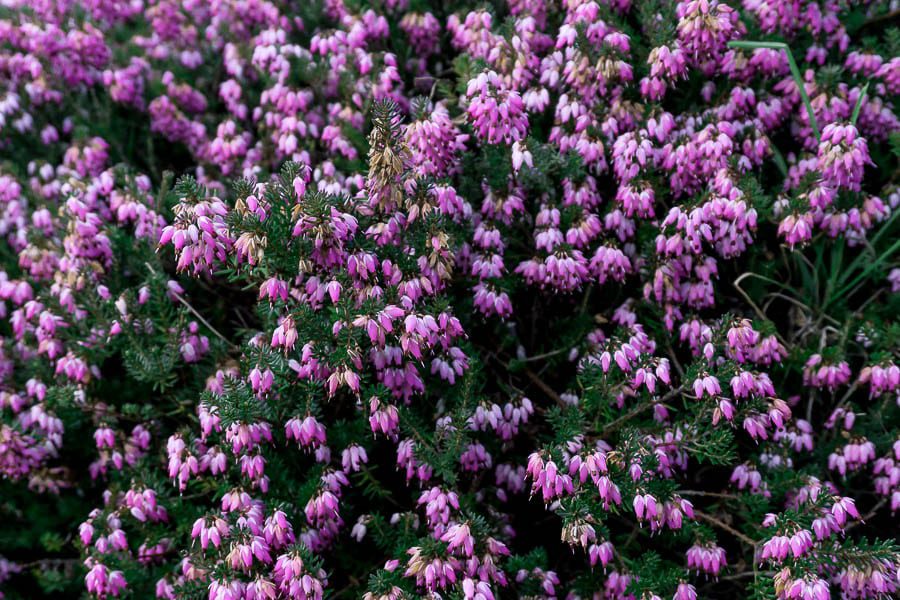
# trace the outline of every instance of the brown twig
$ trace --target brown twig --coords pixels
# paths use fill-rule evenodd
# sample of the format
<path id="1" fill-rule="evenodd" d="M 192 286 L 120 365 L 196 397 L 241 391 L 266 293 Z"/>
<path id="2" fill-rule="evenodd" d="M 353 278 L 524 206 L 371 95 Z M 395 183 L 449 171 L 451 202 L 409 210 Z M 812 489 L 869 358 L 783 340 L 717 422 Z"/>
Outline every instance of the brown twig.
<path id="1" fill-rule="evenodd" d="M 531 362 L 543 360 L 570 351 L 570 348 L 560 348 L 555 350 L 532 356 L 527 357 L 520 360 L 523 362 Z"/>
<path id="2" fill-rule="evenodd" d="M 881 22 L 886 21 L 892 20 L 900 17 L 900 9 L 883 14 L 873 17 L 869 19 L 862 24 L 859 29 L 861 30 L 870 26 L 875 25 Z"/>
<path id="3" fill-rule="evenodd" d="M 523 371 L 526 376 L 532 383 L 542 390 L 545 394 L 556 402 L 558 406 L 564 408 L 567 406 L 558 393 L 554 390 L 542 380 L 541 380 L 539 376 L 526 367 Z"/>
<path id="4" fill-rule="evenodd" d="M 68 567 L 81 564 L 81 560 L 77 558 L 46 558 L 42 559 L 39 559 L 26 563 L 15 565 L 21 569 L 29 569 L 35 567 L 40 567 L 42 570 L 53 567 Z"/>
<path id="5" fill-rule="evenodd" d="M 739 499 L 739 496 L 733 494 L 713 492 L 702 491 L 696 490 L 679 490 L 677 493 L 680 495 L 692 496 L 696 496 L 711 497 L 725 499 Z"/>
<path id="6" fill-rule="evenodd" d="M 757 276 L 755 273 L 747 272 L 738 277 L 733 283 L 733 286 L 744 299 L 754 310 L 760 318 L 766 321 L 770 320 L 762 310 L 741 287 L 740 284 L 746 277 Z M 792 346 L 776 331 L 775 334 L 776 338 L 789 350 Z"/>
<path id="7" fill-rule="evenodd" d="M 605 426 L 599 435 L 602 438 L 617 430 L 620 425 L 648 409 L 653 407 L 659 404 L 663 404 L 685 390 L 685 384 L 683 384 L 671 390 L 658 400 L 645 403 L 636 407 L 624 415 L 617 418 Z"/>
<path id="8" fill-rule="evenodd" d="M 862 516 L 862 518 L 858 520 L 848 524 L 844 529 L 844 531 L 849 530 L 859 525 L 864 523 L 874 517 L 881 508 L 887 504 L 887 498 L 882 498 L 867 514 Z"/>
<path id="9" fill-rule="evenodd" d="M 740 532 L 716 517 L 695 509 L 694 512 L 695 516 L 731 534 L 740 540 L 754 548 L 756 547 L 757 542 L 748 536 Z"/>
<path id="10" fill-rule="evenodd" d="M 205 319 L 191 304 L 178 293 L 172 290 L 168 291 L 182 304 L 206 327 L 215 335 L 228 345 L 231 348 L 235 350 L 239 348 L 231 342 Z M 145 265 L 153 276 L 157 275 L 157 274 L 153 267 L 146 261 Z"/>
<path id="11" fill-rule="evenodd" d="M 649 408 L 653 407 L 655 403 L 649 402 L 648 403 L 642 404 L 623 415 L 617 418 L 605 426 L 603 430 L 599 433 L 599 437 L 603 438 L 617 430 L 621 424 L 635 417 Z"/>

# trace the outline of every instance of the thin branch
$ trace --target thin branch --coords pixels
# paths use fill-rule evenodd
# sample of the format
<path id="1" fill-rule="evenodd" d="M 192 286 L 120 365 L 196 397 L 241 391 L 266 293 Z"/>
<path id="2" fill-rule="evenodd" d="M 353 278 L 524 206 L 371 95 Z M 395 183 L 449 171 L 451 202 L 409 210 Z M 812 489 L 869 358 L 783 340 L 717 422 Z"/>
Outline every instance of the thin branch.
<path id="1" fill-rule="evenodd" d="M 722 576 L 718 579 L 723 580 L 729 580 L 727 581 L 742 579 L 750 577 L 754 577 L 758 574 L 767 577 L 772 577 L 775 573 L 771 571 L 766 571 L 757 573 L 753 571 L 741 571 L 743 572 Z"/>
<path id="2" fill-rule="evenodd" d="M 568 405 L 562 399 L 559 394 L 543 381 L 539 376 L 526 367 L 523 371 L 530 381 L 542 390 L 545 394 L 556 402 L 560 407 L 564 408 Z"/>
<path id="3" fill-rule="evenodd" d="M 231 348 L 237 350 L 237 346 L 231 342 L 206 320 L 193 306 L 178 293 L 172 290 L 168 291 L 182 304 L 205 326 L 215 335 L 228 345 Z M 147 262 L 144 263 L 152 275 L 156 276 L 157 274 L 153 267 Z"/>
<path id="4" fill-rule="evenodd" d="M 633 409 L 629 412 L 617 418 L 605 426 L 603 430 L 599 433 L 599 437 L 603 438 L 607 436 L 618 429 L 622 424 L 638 415 L 648 409 L 660 404 L 663 404 L 685 390 L 685 383 L 671 390 L 661 398 L 659 400 L 646 402 Z"/>
<path id="5" fill-rule="evenodd" d="M 561 348 L 559 349 L 532 356 L 520 360 L 523 362 L 530 362 L 537 361 L 552 357 L 567 352 L 571 350 L 571 348 Z"/>
<path id="6" fill-rule="evenodd" d="M 26 563 L 15 565 L 21 569 L 30 569 L 34 567 L 38 567 L 42 569 L 46 569 L 54 567 L 71 567 L 82 564 L 81 559 L 75 558 L 45 558 L 43 559 L 39 559 Z"/>
<path id="7" fill-rule="evenodd" d="M 741 499 L 737 495 L 725 493 L 711 492 L 696 490 L 678 490 L 677 495 L 712 497 L 726 499 Z"/>
<path id="8" fill-rule="evenodd" d="M 684 370 L 677 357 L 669 337 L 667 335 L 666 340 L 666 346 L 668 353 L 673 365 L 681 378 L 685 377 L 684 376 Z"/>
<path id="9" fill-rule="evenodd" d="M 885 506 L 887 502 L 887 498 L 883 498 L 865 515 L 863 515 L 861 519 L 852 522 L 847 525 L 843 530 L 846 531 L 851 529 L 861 524 L 865 524 L 865 521 L 869 520 L 875 516 L 879 510 Z"/>
<path id="10" fill-rule="evenodd" d="M 634 409 L 612 421 L 599 433 L 599 437 L 604 438 L 618 429 L 621 424 L 637 416 L 646 410 L 654 406 L 654 403 L 649 402 L 640 405 Z"/>
<path id="11" fill-rule="evenodd" d="M 754 276 L 758 276 L 754 273 L 750 272 L 746 272 L 740 276 L 733 282 L 733 286 L 754 310 L 761 319 L 768 321 L 769 319 L 766 315 L 760 308 L 740 286 L 741 281 L 747 277 Z M 775 335 L 780 342 L 784 345 L 786 349 L 790 349 L 791 346 L 776 329 Z"/>
<path id="12" fill-rule="evenodd" d="M 731 534 L 737 538 L 755 549 L 757 542 L 748 536 L 740 532 L 719 519 L 701 511 L 695 509 L 694 512 L 695 516 Z"/>
<path id="13" fill-rule="evenodd" d="M 892 20 L 900 17 L 900 9 L 896 10 L 873 17 L 864 22 L 860 27 L 860 30 L 868 27 L 874 25 L 878 24 L 884 21 Z"/>

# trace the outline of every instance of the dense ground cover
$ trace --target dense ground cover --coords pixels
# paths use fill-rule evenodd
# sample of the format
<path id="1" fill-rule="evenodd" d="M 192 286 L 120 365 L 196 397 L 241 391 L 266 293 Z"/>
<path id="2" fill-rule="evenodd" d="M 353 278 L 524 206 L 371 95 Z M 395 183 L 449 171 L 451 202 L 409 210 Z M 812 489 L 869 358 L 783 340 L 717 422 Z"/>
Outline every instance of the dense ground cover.
<path id="1" fill-rule="evenodd" d="M 900 45 L 896 2 L 825 0 L 513 0 L 489 2 L 402 0 L 2 0 L 0 15 L 0 596 L 188 599 L 619 598 L 879 598 L 900 590 L 896 514 L 900 507 L 900 193 L 898 189 Z"/>

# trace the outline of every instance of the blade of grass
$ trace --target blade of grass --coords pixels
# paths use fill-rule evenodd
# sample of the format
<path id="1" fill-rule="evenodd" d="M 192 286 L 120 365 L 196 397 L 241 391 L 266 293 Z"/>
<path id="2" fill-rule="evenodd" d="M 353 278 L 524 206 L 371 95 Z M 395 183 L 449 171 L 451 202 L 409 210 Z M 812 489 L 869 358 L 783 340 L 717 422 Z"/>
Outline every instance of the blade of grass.
<path id="1" fill-rule="evenodd" d="M 773 152 L 773 159 L 777 167 L 782 174 L 786 178 L 788 175 L 788 166 L 782 154 L 774 144 L 770 141 L 769 145 Z"/>
<path id="2" fill-rule="evenodd" d="M 818 300 L 820 297 L 820 284 L 818 275 L 818 271 L 809 259 L 801 252 L 793 253 L 803 284 L 803 288 L 805 292 L 804 297 Z M 794 294 L 799 297 L 801 294 Z"/>
<path id="3" fill-rule="evenodd" d="M 805 83 L 789 46 L 782 42 L 746 41 L 739 40 L 728 42 L 728 46 L 732 48 L 743 49 L 760 49 L 764 48 L 769 49 L 782 50 L 786 53 L 791 73 L 800 94 L 802 100 L 807 112 L 810 124 L 817 141 L 821 141 L 821 136 L 810 100 L 805 89 Z"/>
<path id="4" fill-rule="evenodd" d="M 856 103 L 853 110 L 850 122 L 854 127 L 858 119 L 862 104 L 866 97 L 867 92 L 869 85 L 868 81 L 863 87 L 860 93 Z"/>
<path id="5" fill-rule="evenodd" d="M 826 283 L 825 296 L 824 302 L 827 306 L 840 277 L 842 270 L 843 253 L 845 244 L 845 240 L 836 240 L 831 250 L 830 265 L 830 272 L 829 277 Z"/>
<path id="6" fill-rule="evenodd" d="M 783 289 L 787 290 L 794 294 L 798 294 L 796 290 L 790 286 L 784 283 L 763 275 L 753 272 L 745 272 L 736 279 L 735 282 L 739 282 L 749 277 L 753 277 L 778 286 Z"/>
<path id="7" fill-rule="evenodd" d="M 867 265 L 860 274 L 857 275 L 852 281 L 841 288 L 836 292 L 835 297 L 839 298 L 845 295 L 895 253 L 900 247 L 900 240 L 897 240 L 893 245 L 888 248 L 885 252 L 881 254 L 872 262 Z"/>
<path id="8" fill-rule="evenodd" d="M 871 242 L 873 246 L 877 244 L 880 239 L 889 231 L 894 222 L 900 214 L 900 210 L 895 210 L 888 220 L 881 226 L 876 234 L 872 237 Z"/>
<path id="9" fill-rule="evenodd" d="M 845 282 L 849 280 L 860 266 L 867 261 L 871 260 L 875 253 L 861 252 L 848 266 L 847 268 L 842 270 L 842 274 L 838 281 L 839 285 L 843 286 Z M 884 235 L 891 231 L 892 227 L 900 214 L 900 210 L 895 210 L 888 220 L 880 227 L 877 232 L 871 239 L 869 243 L 869 247 L 875 247 Z"/>

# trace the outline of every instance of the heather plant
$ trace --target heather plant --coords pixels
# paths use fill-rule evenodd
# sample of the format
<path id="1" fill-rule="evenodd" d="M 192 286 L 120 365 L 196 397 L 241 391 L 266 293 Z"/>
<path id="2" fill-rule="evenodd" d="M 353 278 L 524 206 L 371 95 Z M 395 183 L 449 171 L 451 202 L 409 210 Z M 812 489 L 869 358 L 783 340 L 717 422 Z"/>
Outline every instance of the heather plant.
<path id="1" fill-rule="evenodd" d="M 898 190 L 900 50 L 896 3 L 885 0 L 507 0 L 443 3 L 420 0 L 88 0 L 3 0 L 0 14 L 0 597 L 250 600 L 348 598 L 639 600 L 890 598 L 900 592 L 900 231 Z"/>

